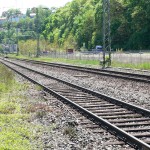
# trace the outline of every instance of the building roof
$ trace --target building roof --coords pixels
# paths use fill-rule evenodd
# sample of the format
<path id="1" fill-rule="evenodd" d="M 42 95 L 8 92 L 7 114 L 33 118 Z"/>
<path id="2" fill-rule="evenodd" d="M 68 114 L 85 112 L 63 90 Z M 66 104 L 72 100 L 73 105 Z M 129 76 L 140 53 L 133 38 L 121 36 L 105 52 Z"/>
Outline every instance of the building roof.
<path id="1" fill-rule="evenodd" d="M 6 20 L 8 18 L 4 17 L 1 17 L 0 20 Z"/>
<path id="2" fill-rule="evenodd" d="M 31 18 L 36 16 L 36 14 L 35 13 L 31 13 L 30 16 Z"/>

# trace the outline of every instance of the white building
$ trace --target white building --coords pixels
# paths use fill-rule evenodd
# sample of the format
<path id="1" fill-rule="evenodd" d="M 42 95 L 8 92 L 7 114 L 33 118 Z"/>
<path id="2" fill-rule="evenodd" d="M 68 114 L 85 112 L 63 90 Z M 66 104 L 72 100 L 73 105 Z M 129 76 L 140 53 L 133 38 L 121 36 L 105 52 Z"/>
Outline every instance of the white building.
<path id="1" fill-rule="evenodd" d="M 1 19 L 0 17 L 0 24 L 2 24 L 6 22 L 7 20 L 7 18 L 6 17 L 2 17 Z"/>
<path id="2" fill-rule="evenodd" d="M 19 22 L 20 19 L 25 19 L 26 17 L 26 15 L 24 14 L 20 14 L 20 15 L 9 18 L 9 20 L 6 19 L 8 18 L 4 17 L 1 17 L 0 20 L 0 24 L 2 24 L 8 21 L 12 22 Z M 34 18 L 35 14 L 32 14 L 30 18 Z"/>

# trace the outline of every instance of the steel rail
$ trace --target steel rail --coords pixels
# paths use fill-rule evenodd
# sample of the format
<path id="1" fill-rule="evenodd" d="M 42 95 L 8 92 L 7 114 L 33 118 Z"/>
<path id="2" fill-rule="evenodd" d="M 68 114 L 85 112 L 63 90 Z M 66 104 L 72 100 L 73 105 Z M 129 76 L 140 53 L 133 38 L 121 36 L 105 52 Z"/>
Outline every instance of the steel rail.
<path id="1" fill-rule="evenodd" d="M 81 71 L 89 73 L 101 75 L 113 77 L 118 78 L 131 80 L 141 82 L 150 83 L 150 76 L 148 75 L 144 75 L 135 73 L 131 73 L 125 72 L 117 71 L 102 69 L 90 68 L 78 66 L 69 65 L 63 64 L 51 63 L 40 61 L 31 60 L 27 59 L 17 59 L 19 60 L 31 62 L 37 64 L 45 65 L 49 66 L 62 68 L 67 69 L 75 70 L 77 71 Z"/>
<path id="2" fill-rule="evenodd" d="M 66 103 L 70 104 L 75 108 L 81 111 L 86 116 L 95 122 L 100 125 L 107 130 L 113 134 L 120 139 L 121 139 L 125 142 L 126 142 L 130 145 L 132 145 L 135 149 L 144 150 L 148 150 L 150 149 L 150 145 L 147 144 L 142 141 L 131 135 L 119 128 L 100 117 L 96 115 L 84 108 L 75 103 L 61 95 L 51 89 L 48 88 L 43 85 L 20 72 L 6 64 L 2 62 L 2 63 L 16 72 L 34 83 L 35 83 L 43 87 L 44 90 L 50 93 L 59 99 L 65 102 Z M 96 93 L 93 91 L 86 89 L 83 88 L 76 85 L 71 85 L 74 87 L 80 88 L 84 91 L 89 93 L 89 92 L 94 95 L 100 95 L 98 96 L 102 97 L 104 96 L 99 93 Z M 41 75 L 43 75 L 50 78 L 54 79 L 54 77 L 50 77 L 50 76 L 33 70 L 22 66 L 14 63 L 13 64 L 21 67 L 28 70 L 33 71 Z M 147 116 L 147 115 L 150 116 L 150 112 L 149 110 L 145 110 L 143 111 L 139 111 L 143 114 Z M 65 81 L 58 79 L 55 80 L 65 83 L 65 82 L 70 85 L 72 84 Z M 142 108 L 134 106 L 134 110 L 136 107 L 138 110 L 138 111 L 140 110 L 138 109 L 143 110 Z M 105 94 L 104 97 L 105 99 L 106 97 L 111 99 L 114 100 L 113 98 L 107 97 Z M 127 105 L 130 106 L 130 104 Z"/>
<path id="3" fill-rule="evenodd" d="M 55 77 L 45 74 L 35 70 L 31 69 L 15 63 L 13 62 L 9 62 L 8 60 L 8 62 L 23 68 L 26 69 L 27 69 L 34 72 L 44 76 L 58 81 L 68 85 L 72 87 L 76 88 L 90 94 L 98 97 L 101 98 L 106 99 L 104 100 L 120 106 L 128 109 L 141 114 L 145 116 L 150 117 L 150 111 L 146 109 L 142 108 L 132 104 L 127 103 L 112 97 L 110 97 L 106 95 L 99 92 L 94 91 L 83 87 L 76 84 L 71 83 Z"/>

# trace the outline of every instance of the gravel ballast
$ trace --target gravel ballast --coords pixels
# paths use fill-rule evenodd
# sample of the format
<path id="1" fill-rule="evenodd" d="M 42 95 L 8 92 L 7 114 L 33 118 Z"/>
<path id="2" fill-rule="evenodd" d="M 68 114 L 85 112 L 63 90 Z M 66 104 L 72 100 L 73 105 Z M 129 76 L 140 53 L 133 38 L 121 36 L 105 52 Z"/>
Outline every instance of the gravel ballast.
<path id="1" fill-rule="evenodd" d="M 19 63 L 28 67 L 30 67 L 39 71 L 41 71 L 49 75 L 51 75 L 67 81 L 73 83 L 83 86 L 99 92 L 126 102 L 133 103 L 131 104 L 137 105 L 141 107 L 141 106 L 147 109 L 150 109 L 150 101 L 149 103 L 150 95 L 150 84 L 146 83 L 139 82 L 128 80 L 115 78 L 113 77 L 108 77 L 97 75 L 86 73 L 70 70 L 60 68 L 52 67 L 45 66 L 28 63 L 19 62 L 18 60 Z"/>
<path id="2" fill-rule="evenodd" d="M 29 122 L 36 126 L 37 126 L 41 127 L 37 129 L 35 127 L 35 134 L 37 139 L 36 142 L 36 146 L 38 150 L 40 149 L 47 150 L 84 150 L 118 150 L 127 149 L 130 147 L 127 145 L 122 145 L 124 146 L 116 145 L 105 145 L 105 143 L 111 141 L 112 139 L 106 136 L 110 134 L 106 132 L 103 134 L 95 134 L 91 132 L 91 130 L 86 129 L 79 125 L 80 124 L 76 118 L 72 114 L 67 107 L 69 107 L 64 105 L 58 100 L 49 94 L 44 92 L 44 91 L 39 90 L 37 86 L 27 81 L 23 78 L 17 75 L 17 77 L 21 83 L 28 84 L 28 91 L 25 91 L 25 95 L 31 99 L 27 103 L 31 105 L 30 106 L 29 108 L 32 113 L 32 116 Z"/>

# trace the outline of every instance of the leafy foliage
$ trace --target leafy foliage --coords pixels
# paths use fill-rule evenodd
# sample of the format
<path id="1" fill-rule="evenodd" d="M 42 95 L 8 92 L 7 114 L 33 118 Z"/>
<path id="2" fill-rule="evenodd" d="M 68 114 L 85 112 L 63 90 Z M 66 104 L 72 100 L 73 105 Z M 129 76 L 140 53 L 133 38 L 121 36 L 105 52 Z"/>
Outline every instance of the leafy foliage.
<path id="1" fill-rule="evenodd" d="M 74 46 L 74 48 L 78 49 L 82 47 L 84 42 L 87 49 L 91 49 L 97 45 L 102 44 L 102 1 L 92 0 L 73 0 L 72 2 L 67 4 L 65 7 L 57 9 L 57 11 L 49 16 L 47 20 L 48 20 L 42 33 L 44 33 L 48 40 L 52 43 L 57 47 L 60 41 L 62 45 L 66 48 L 66 42 L 71 44 L 67 46 Z M 148 15 L 150 12 L 150 2 L 147 0 L 136 1 L 132 0 L 111 0 L 111 26 L 112 44 L 112 48 L 117 49 L 115 48 L 132 49 L 150 49 L 149 41 L 150 43 L 150 25 L 149 27 L 150 20 L 150 16 Z M 72 43 L 70 40 L 69 36 L 73 37 Z"/>
<path id="2" fill-rule="evenodd" d="M 51 48 L 48 49 L 59 49 L 57 48 L 65 49 L 70 48 L 79 49 L 82 47 L 84 42 L 87 49 L 91 49 L 98 45 L 102 45 L 102 12 L 103 14 L 102 5 L 102 0 L 73 0 L 72 2 L 68 3 L 63 7 L 59 8 L 52 8 L 49 10 L 45 10 L 39 6 L 38 11 L 38 19 L 36 16 L 34 19 L 30 18 L 30 13 L 37 13 L 37 8 L 28 9 L 26 13 L 27 17 L 21 20 L 17 23 L 10 24 L 9 22 L 4 25 L 7 29 L 7 31 L 0 31 L 0 42 L 5 42 L 9 41 L 5 39 L 9 38 L 16 39 L 15 33 L 16 31 L 12 28 L 20 28 L 19 36 L 19 40 L 32 40 L 37 38 L 37 31 L 40 35 Z M 136 50 L 143 49 L 149 49 L 150 47 L 150 0 L 142 0 L 138 1 L 132 0 L 111 0 L 111 27 L 112 47 L 113 49 L 122 48 L 126 50 L 132 49 Z M 3 15 L 9 17 L 12 15 L 19 14 L 18 10 L 9 10 L 8 12 L 4 12 Z"/>

